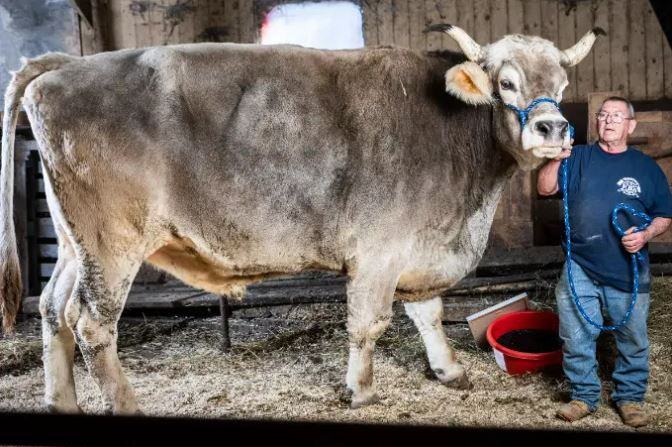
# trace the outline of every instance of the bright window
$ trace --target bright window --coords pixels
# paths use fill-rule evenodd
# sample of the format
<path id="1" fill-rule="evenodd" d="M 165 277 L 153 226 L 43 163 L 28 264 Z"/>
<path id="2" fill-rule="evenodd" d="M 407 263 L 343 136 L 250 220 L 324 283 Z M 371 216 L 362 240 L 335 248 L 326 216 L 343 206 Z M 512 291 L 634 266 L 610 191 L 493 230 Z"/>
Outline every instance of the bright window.
<path id="1" fill-rule="evenodd" d="M 277 5 L 268 13 L 262 25 L 261 34 L 261 44 L 295 44 L 307 47 L 325 49 L 343 49 L 362 48 L 364 44 L 362 29 L 362 16 L 361 9 L 353 3 L 344 1 L 292 4 Z"/>

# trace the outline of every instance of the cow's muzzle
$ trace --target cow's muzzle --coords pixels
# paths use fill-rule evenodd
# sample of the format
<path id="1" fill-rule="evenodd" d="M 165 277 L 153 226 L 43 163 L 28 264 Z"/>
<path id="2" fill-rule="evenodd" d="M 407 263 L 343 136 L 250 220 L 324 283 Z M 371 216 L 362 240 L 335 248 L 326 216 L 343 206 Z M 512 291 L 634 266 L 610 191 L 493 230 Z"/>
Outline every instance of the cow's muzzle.
<path id="1" fill-rule="evenodd" d="M 504 103 L 506 107 L 514 111 L 518 115 L 522 129 L 521 141 L 523 150 L 527 151 L 531 150 L 535 156 L 542 158 L 546 157 L 553 158 L 560 154 L 563 148 L 570 148 L 573 135 L 573 129 L 571 125 L 561 114 L 558 103 L 553 99 L 545 97 L 535 99 L 526 109 L 520 109 L 516 106 Z M 542 111 L 540 114 L 528 120 L 530 113 L 537 107 L 542 104 L 546 105 L 551 104 L 555 110 Z"/>
<path id="2" fill-rule="evenodd" d="M 546 139 L 554 139 L 558 137 L 562 139 L 566 134 L 568 130 L 568 122 L 563 120 L 538 120 L 534 125 L 533 129 L 535 133 L 541 136 Z"/>
<path id="3" fill-rule="evenodd" d="M 554 158 L 560 153 L 562 149 L 571 146 L 570 129 L 570 125 L 560 114 L 555 111 L 551 113 L 543 113 L 531 119 L 527 125 L 523 129 L 521 137 L 522 149 L 527 151 L 531 150 L 536 157 L 547 157 Z"/>

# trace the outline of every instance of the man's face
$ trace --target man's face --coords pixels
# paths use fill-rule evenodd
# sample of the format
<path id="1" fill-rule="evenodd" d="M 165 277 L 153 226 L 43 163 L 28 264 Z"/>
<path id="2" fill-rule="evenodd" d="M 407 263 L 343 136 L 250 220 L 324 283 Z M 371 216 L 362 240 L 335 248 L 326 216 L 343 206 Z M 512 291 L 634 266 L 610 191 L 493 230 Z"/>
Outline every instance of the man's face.
<path id="1" fill-rule="evenodd" d="M 633 132 L 636 126 L 636 121 L 630 116 L 630 112 L 627 104 L 621 101 L 606 101 L 599 112 L 603 119 L 597 118 L 597 126 L 599 138 L 601 142 L 616 144 L 625 144 L 627 140 L 627 136 Z M 622 120 L 619 124 L 619 115 Z"/>

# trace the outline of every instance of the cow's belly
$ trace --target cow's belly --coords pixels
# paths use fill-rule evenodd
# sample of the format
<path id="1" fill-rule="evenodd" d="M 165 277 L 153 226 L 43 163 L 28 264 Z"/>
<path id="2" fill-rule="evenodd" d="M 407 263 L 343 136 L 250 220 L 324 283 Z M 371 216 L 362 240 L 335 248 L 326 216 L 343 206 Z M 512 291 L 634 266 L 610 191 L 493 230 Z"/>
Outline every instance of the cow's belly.
<path id="1" fill-rule="evenodd" d="M 201 240 L 196 242 L 188 237 L 172 236 L 146 259 L 151 265 L 168 272 L 185 283 L 212 293 L 225 295 L 236 298 L 241 298 L 247 285 L 274 277 L 311 269 L 320 270 L 339 270 L 342 264 L 314 256 L 310 257 L 303 253 L 274 251 L 268 251 L 262 256 L 254 256 L 255 249 L 250 246 L 250 253 L 244 254 L 238 252 L 231 246 L 229 250 L 217 249 Z"/>

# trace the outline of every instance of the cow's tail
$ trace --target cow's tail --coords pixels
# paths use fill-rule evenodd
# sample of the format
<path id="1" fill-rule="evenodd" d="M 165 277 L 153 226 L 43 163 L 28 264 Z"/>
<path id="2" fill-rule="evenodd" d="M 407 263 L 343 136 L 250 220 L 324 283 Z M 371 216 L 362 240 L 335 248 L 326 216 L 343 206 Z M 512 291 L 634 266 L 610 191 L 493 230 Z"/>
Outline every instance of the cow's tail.
<path id="1" fill-rule="evenodd" d="M 20 305 L 22 293 L 22 284 L 13 214 L 14 174 L 14 138 L 21 101 L 28 84 L 43 73 L 54 70 L 72 61 L 75 57 L 61 53 L 50 53 L 31 60 L 23 59 L 23 66 L 14 73 L 5 93 L 4 114 L 3 121 L 0 181 L 0 311 L 2 315 L 2 325 L 5 333 L 11 333 Z"/>

